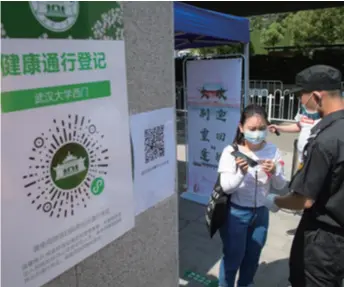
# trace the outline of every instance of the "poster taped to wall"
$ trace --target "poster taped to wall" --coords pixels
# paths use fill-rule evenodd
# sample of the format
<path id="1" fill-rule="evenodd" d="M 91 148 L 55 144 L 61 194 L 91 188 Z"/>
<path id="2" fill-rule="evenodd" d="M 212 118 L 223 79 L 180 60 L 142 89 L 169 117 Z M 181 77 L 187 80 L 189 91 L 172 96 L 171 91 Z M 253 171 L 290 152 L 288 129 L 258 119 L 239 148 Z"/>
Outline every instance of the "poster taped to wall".
<path id="1" fill-rule="evenodd" d="M 225 59 L 211 60 L 191 61 L 187 63 L 187 86 L 188 108 L 187 143 L 187 160 L 188 164 L 187 173 L 187 190 L 181 197 L 204 204 L 207 204 L 217 177 L 217 170 L 220 157 L 224 147 L 232 143 L 240 118 L 241 94 L 241 82 L 242 60 L 237 58 L 235 59 Z"/>
<path id="2" fill-rule="evenodd" d="M 124 41 L 64 40 L 2 39 L 2 83 L 1 106 L 2 134 L 7 136 L 2 138 L 2 184 L 1 189 L 2 219 L 2 287 L 32 287 L 41 286 L 99 250 L 134 227 L 134 205 L 129 133 L 129 124 Z M 19 65 L 12 65 L 17 58 Z"/>
<path id="3" fill-rule="evenodd" d="M 174 108 L 165 108 L 137 114 L 131 116 L 131 137 L 133 146 L 134 186 L 135 210 L 135 214 L 138 215 L 148 209 L 165 199 L 171 196 L 175 191 L 176 169 L 176 152 L 175 129 L 175 117 Z"/>

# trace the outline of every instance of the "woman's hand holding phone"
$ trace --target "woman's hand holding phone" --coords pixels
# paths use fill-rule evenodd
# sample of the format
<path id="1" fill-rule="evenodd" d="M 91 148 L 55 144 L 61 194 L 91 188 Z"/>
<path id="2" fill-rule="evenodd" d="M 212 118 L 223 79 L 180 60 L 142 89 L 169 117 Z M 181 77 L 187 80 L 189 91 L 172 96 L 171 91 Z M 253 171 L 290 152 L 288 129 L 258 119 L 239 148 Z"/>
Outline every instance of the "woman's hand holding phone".
<path id="1" fill-rule="evenodd" d="M 235 161 L 237 165 L 243 173 L 244 174 L 246 174 L 248 170 L 249 165 L 248 165 L 247 161 L 241 158 L 236 158 L 236 160 Z"/>

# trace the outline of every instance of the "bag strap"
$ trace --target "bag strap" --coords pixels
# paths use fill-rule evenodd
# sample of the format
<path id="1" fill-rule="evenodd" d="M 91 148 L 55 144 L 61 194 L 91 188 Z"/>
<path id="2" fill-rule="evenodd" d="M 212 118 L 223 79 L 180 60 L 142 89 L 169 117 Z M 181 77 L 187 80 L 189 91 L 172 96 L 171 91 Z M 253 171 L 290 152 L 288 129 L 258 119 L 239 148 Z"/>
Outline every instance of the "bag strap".
<path id="1" fill-rule="evenodd" d="M 234 151 L 238 151 L 238 145 L 235 143 L 233 143 L 232 146 Z M 238 170 L 238 166 L 236 166 L 236 172 Z"/>
<path id="2" fill-rule="evenodd" d="M 216 186 L 221 186 L 220 183 L 220 178 L 221 174 L 219 172 L 217 178 L 215 185 Z M 230 146 L 232 146 L 234 151 L 238 151 L 238 145 L 235 143 L 234 143 Z M 237 165 L 236 168 L 237 169 L 238 169 Z"/>
<path id="3" fill-rule="evenodd" d="M 238 145 L 235 143 L 233 143 L 232 146 L 234 150 L 234 151 L 238 151 Z"/>

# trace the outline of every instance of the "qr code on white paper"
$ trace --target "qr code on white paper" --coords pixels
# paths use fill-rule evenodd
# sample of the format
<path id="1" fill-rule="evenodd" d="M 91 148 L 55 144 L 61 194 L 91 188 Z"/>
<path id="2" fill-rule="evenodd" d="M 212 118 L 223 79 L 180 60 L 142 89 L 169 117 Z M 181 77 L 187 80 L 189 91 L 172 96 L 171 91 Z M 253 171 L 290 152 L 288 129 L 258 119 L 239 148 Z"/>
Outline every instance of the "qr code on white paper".
<path id="1" fill-rule="evenodd" d="M 160 125 L 155 127 L 147 129 L 144 132 L 145 148 L 145 163 L 148 163 L 152 161 L 165 156 L 165 151 L 164 130 L 164 125 Z"/>

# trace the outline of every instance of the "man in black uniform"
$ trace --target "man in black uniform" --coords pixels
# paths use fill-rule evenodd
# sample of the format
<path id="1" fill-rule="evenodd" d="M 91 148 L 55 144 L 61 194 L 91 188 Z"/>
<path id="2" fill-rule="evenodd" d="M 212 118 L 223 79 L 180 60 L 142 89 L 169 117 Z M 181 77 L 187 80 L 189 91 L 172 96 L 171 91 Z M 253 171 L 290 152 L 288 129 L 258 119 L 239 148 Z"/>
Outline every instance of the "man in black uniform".
<path id="1" fill-rule="evenodd" d="M 316 104 L 322 119 L 311 131 L 311 135 L 304 150 L 304 164 L 295 175 L 290 184 L 291 192 L 284 196 L 278 196 L 272 195 L 268 196 L 266 205 L 272 210 L 280 208 L 295 210 L 304 209 L 304 212 L 296 232 L 293 243 L 289 262 L 290 268 L 290 275 L 289 280 L 293 287 L 340 287 L 344 278 L 344 101 L 341 95 L 341 72 L 331 66 L 317 65 L 304 70 L 296 76 L 296 84 L 300 93 L 309 95 L 309 100 Z"/>

